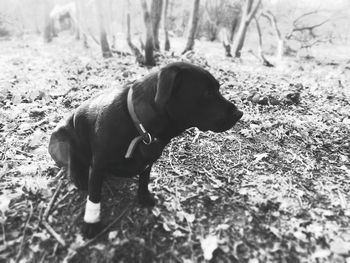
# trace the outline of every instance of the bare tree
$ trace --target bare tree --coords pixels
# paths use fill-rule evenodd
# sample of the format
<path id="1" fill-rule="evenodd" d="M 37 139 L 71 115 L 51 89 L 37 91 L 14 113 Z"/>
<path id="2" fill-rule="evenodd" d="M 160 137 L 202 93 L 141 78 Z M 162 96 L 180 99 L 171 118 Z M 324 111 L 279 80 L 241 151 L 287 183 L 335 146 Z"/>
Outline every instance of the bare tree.
<path id="1" fill-rule="evenodd" d="M 105 58 L 112 57 L 112 53 L 109 46 L 107 38 L 107 34 L 105 28 L 103 16 L 102 0 L 95 0 L 96 7 L 97 13 L 97 17 L 99 25 L 100 35 L 100 44 L 102 52 L 103 57 Z"/>
<path id="2" fill-rule="evenodd" d="M 190 20 L 190 27 L 188 33 L 186 46 L 182 54 L 186 53 L 188 51 L 192 50 L 194 45 L 195 36 L 197 29 L 199 18 L 199 10 L 200 0 L 194 0 L 193 3 L 193 7 Z"/>
<path id="3" fill-rule="evenodd" d="M 300 49 L 304 48 L 308 49 L 314 45 L 323 41 L 320 37 L 315 34 L 315 29 L 323 25 L 329 21 L 329 19 L 326 19 L 320 22 L 310 25 L 304 23 L 303 19 L 311 15 L 317 14 L 318 10 L 307 12 L 301 15 L 294 20 L 292 24 L 292 28 L 283 36 L 278 26 L 277 20 L 274 14 L 270 11 L 263 11 L 260 15 L 268 19 L 275 32 L 277 40 L 277 47 L 276 56 L 277 60 L 281 60 L 285 53 L 292 52 L 297 53 L 297 51 L 290 48 L 287 44 L 289 40 L 294 40 L 300 42 Z"/>
<path id="4" fill-rule="evenodd" d="M 239 20 L 239 16 L 238 18 L 239 14 L 237 13 L 235 13 L 233 18 L 232 20 L 230 34 L 229 38 L 230 42 L 232 42 L 236 31 L 237 29 L 238 24 Z"/>
<path id="5" fill-rule="evenodd" d="M 141 4 L 143 11 L 145 27 L 146 27 L 146 34 L 145 53 L 145 65 L 148 66 L 154 66 L 155 64 L 153 53 L 154 48 L 153 35 L 152 23 L 149 11 L 148 10 L 147 4 L 146 0 L 141 0 Z"/>
<path id="6" fill-rule="evenodd" d="M 242 15 L 239 28 L 233 44 L 233 50 L 234 56 L 239 58 L 241 55 L 241 50 L 244 44 L 246 33 L 248 28 L 251 21 L 254 17 L 261 3 L 261 0 L 253 1 L 255 0 L 246 0 L 245 3 L 242 8 Z M 254 2 L 256 2 L 255 6 L 253 7 Z"/>
<path id="7" fill-rule="evenodd" d="M 153 36 L 154 46 L 155 50 L 159 51 L 160 50 L 159 37 L 159 27 L 161 19 L 162 13 L 163 0 L 152 0 L 151 9 L 151 16 L 152 24 Z"/>
<path id="8" fill-rule="evenodd" d="M 168 17 L 168 12 L 169 0 L 165 0 L 164 13 L 163 20 L 164 32 L 165 38 L 164 49 L 165 51 L 169 51 L 170 49 L 170 44 L 168 30 L 168 22 L 169 24 Z"/>
<path id="9" fill-rule="evenodd" d="M 310 50 L 311 47 L 319 43 L 325 42 L 328 40 L 323 37 L 315 33 L 315 30 L 330 21 L 330 19 L 326 19 L 320 22 L 313 24 L 306 24 L 302 19 L 311 15 L 316 14 L 318 13 L 318 9 L 314 11 L 308 12 L 303 14 L 293 21 L 293 27 L 290 31 L 290 32 L 286 34 L 285 38 L 286 40 L 290 40 L 292 39 L 298 41 L 300 44 L 300 49 L 305 49 Z"/>
<path id="10" fill-rule="evenodd" d="M 83 39 L 83 43 L 85 48 L 88 48 L 89 46 L 87 38 L 86 20 L 85 13 L 85 3 L 81 2 L 84 0 L 76 0 L 77 14 L 77 22 L 79 34 L 82 39 Z"/>
<path id="11" fill-rule="evenodd" d="M 209 40 L 212 41 L 216 40 L 219 31 L 219 35 L 222 33 L 219 30 L 219 26 L 221 22 L 222 16 L 221 12 L 218 11 L 224 7 L 222 7 L 223 1 L 217 2 L 219 1 L 213 2 L 206 1 L 204 6 L 205 8 L 205 12 L 204 12 L 207 22 L 207 29 L 209 36 Z"/>
<path id="12" fill-rule="evenodd" d="M 262 35 L 258 19 L 256 17 L 254 18 L 256 25 L 257 31 L 259 39 L 258 52 L 259 57 L 261 60 L 264 66 L 271 67 L 273 67 L 273 63 L 272 65 L 266 58 L 263 52 L 263 46 Z"/>
<path id="13" fill-rule="evenodd" d="M 127 42 L 132 52 L 136 58 L 136 60 L 139 64 L 143 64 L 144 62 L 144 58 L 142 54 L 138 48 L 133 44 L 131 39 L 130 24 L 130 15 L 131 14 L 127 13 Z"/>
<path id="14" fill-rule="evenodd" d="M 44 24 L 43 37 L 45 42 L 51 42 L 53 37 L 53 26 L 51 22 L 50 15 L 51 10 L 53 6 L 53 2 L 50 0 L 46 0 L 48 1 L 44 1 L 44 13 L 45 11 L 44 20 L 45 18 Z"/>
<path id="15" fill-rule="evenodd" d="M 314 37 L 316 36 L 314 32 L 315 29 L 321 26 L 330 21 L 331 20 L 327 19 L 321 22 L 311 25 L 305 25 L 305 23 L 301 20 L 304 18 L 311 15 L 316 14 L 319 12 L 316 10 L 314 11 L 308 12 L 303 14 L 297 18 L 293 21 L 293 27 L 287 35 L 286 33 L 286 39 L 288 39 L 292 38 L 293 34 L 296 32 L 298 32 L 307 31 L 310 35 Z"/>
<path id="16" fill-rule="evenodd" d="M 277 40 L 277 49 L 276 56 L 277 60 L 281 60 L 284 53 L 284 42 L 285 42 L 279 29 L 276 18 L 271 11 L 264 11 L 266 12 L 262 12 L 261 15 L 267 18 L 272 26 L 275 32 Z"/>
<path id="17" fill-rule="evenodd" d="M 231 50 L 231 43 L 230 45 L 228 30 L 226 28 L 222 28 L 219 33 L 219 38 L 223 45 L 225 52 L 225 56 L 228 57 L 232 57 Z"/>

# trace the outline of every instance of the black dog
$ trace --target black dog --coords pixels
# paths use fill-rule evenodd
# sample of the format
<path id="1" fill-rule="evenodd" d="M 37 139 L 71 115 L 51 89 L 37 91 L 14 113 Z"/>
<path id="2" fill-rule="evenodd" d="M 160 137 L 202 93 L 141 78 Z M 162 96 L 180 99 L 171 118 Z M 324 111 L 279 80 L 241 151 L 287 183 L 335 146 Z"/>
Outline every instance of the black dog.
<path id="1" fill-rule="evenodd" d="M 100 204 L 102 183 L 106 175 L 111 174 L 121 177 L 129 177 L 139 174 L 138 200 L 141 204 L 147 206 L 154 206 L 155 201 L 148 189 L 149 178 L 152 165 L 160 156 L 164 148 L 173 137 L 177 136 L 189 127 L 196 127 L 203 131 L 223 132 L 231 128 L 244 115 L 233 104 L 225 99 L 219 92 L 219 83 L 210 73 L 199 67 L 187 63 L 179 62 L 170 64 L 164 67 L 157 73 L 153 73 L 134 83 L 126 86 L 123 90 L 113 89 L 106 92 L 83 103 L 68 119 L 65 124 L 58 127 L 52 134 L 49 145 L 49 153 L 59 166 L 67 167 L 68 172 L 76 185 L 80 189 L 88 191 L 84 220 L 84 235 L 90 238 L 97 234 L 101 227 L 100 222 Z"/>

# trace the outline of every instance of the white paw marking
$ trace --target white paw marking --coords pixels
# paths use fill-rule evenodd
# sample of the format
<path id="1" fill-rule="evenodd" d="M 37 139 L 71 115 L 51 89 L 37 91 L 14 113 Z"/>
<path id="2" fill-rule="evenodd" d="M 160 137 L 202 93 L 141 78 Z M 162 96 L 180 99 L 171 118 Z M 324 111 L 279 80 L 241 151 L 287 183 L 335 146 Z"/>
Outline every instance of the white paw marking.
<path id="1" fill-rule="evenodd" d="M 89 197 L 87 197 L 86 208 L 85 206 L 84 222 L 89 223 L 96 223 L 100 221 L 100 212 L 101 208 L 100 203 L 94 203 L 89 200 Z"/>

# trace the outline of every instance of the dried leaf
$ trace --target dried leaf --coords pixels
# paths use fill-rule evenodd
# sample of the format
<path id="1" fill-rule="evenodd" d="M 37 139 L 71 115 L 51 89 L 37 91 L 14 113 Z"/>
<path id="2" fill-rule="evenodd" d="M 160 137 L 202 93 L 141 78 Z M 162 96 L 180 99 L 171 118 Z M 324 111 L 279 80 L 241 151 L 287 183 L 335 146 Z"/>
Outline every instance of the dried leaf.
<path id="1" fill-rule="evenodd" d="M 268 155 L 268 153 L 259 153 L 261 154 L 256 154 L 254 155 L 255 159 L 254 162 L 256 162 L 256 163 L 261 161 L 262 159 L 267 157 Z"/>
<path id="2" fill-rule="evenodd" d="M 192 223 L 195 219 L 195 215 L 193 214 L 191 214 L 184 212 L 184 217 L 185 217 L 187 222 L 190 223 Z"/>
<path id="3" fill-rule="evenodd" d="M 214 251 L 218 246 L 218 240 L 217 236 L 213 235 L 210 235 L 200 241 L 202 250 L 203 250 L 205 260 L 211 260 L 213 255 L 212 255 Z"/>
<path id="4" fill-rule="evenodd" d="M 165 231 L 170 232 L 171 230 L 167 223 L 165 222 L 163 222 L 163 227 Z"/>
<path id="5" fill-rule="evenodd" d="M 108 236 L 108 240 L 111 241 L 117 237 L 118 231 L 112 231 L 110 232 L 109 232 Z"/>
<path id="6" fill-rule="evenodd" d="M 42 144 L 43 140 L 43 139 L 46 134 L 40 130 L 36 130 L 32 135 L 30 139 L 28 144 L 30 148 L 35 148 Z"/>
<path id="7" fill-rule="evenodd" d="M 317 249 L 312 255 L 313 258 L 324 258 L 328 257 L 331 253 L 331 251 L 326 249 Z"/>
<path id="8" fill-rule="evenodd" d="M 342 239 L 338 238 L 336 239 L 330 243 L 330 250 L 334 253 L 344 255 L 348 254 L 350 251 L 350 242 L 348 241 L 343 241 Z"/>
<path id="9" fill-rule="evenodd" d="M 1 216 L 5 217 L 5 213 L 9 208 L 9 206 L 11 199 L 9 196 L 5 195 L 1 195 L 0 198 L 0 208 Z"/>

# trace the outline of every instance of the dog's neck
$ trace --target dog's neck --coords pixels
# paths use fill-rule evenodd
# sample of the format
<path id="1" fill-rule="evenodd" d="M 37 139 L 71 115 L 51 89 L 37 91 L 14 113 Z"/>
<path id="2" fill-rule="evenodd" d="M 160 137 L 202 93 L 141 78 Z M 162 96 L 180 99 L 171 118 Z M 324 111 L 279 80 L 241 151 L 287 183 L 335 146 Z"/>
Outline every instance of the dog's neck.
<path id="1" fill-rule="evenodd" d="M 151 134 L 152 137 L 167 141 L 183 132 L 187 127 L 180 127 L 179 124 L 174 122 L 167 113 L 166 110 L 158 109 L 156 105 L 154 100 L 156 93 L 157 78 L 157 74 L 153 74 L 142 81 L 134 83 L 131 88 L 133 89 L 133 97 L 132 101 L 134 106 L 135 113 L 139 120 L 142 124 L 147 132 Z"/>

